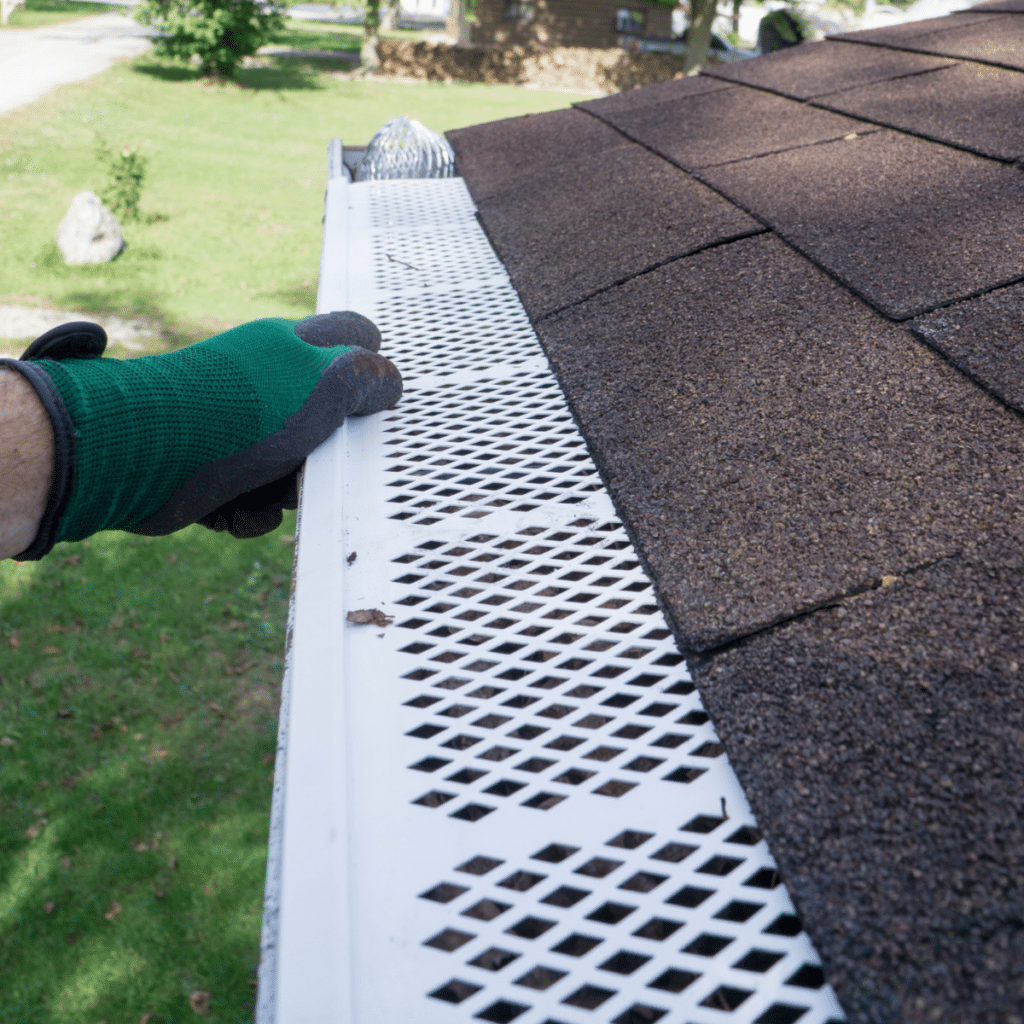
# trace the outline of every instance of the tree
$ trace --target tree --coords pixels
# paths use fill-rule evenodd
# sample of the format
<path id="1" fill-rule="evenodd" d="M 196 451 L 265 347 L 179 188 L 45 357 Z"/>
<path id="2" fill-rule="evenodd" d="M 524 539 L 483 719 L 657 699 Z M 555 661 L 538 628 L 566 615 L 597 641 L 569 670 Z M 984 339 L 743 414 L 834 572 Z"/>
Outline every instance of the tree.
<path id="1" fill-rule="evenodd" d="M 385 0 L 383 12 L 380 17 L 380 26 L 383 31 L 392 31 L 397 28 L 401 11 L 401 0 Z"/>
<path id="2" fill-rule="evenodd" d="M 471 23 L 474 18 L 476 5 L 475 0 L 450 0 L 449 10 L 445 33 L 459 45 L 469 44 L 471 40 Z"/>
<path id="3" fill-rule="evenodd" d="M 691 0 L 691 16 L 690 23 L 686 36 L 686 47 L 684 61 L 684 74 L 695 75 L 705 67 L 707 63 L 713 23 L 717 13 L 717 0 Z"/>
<path id="4" fill-rule="evenodd" d="M 360 51 L 361 67 L 364 72 L 371 72 L 376 70 L 379 64 L 379 56 L 378 51 L 380 20 L 380 0 L 366 0 L 366 7 L 364 19 L 364 35 Z"/>
<path id="5" fill-rule="evenodd" d="M 158 27 L 164 33 L 156 42 L 156 53 L 182 59 L 199 58 L 201 75 L 231 78 L 243 58 L 251 55 L 285 27 L 282 11 L 276 4 L 259 0 L 144 0 L 134 14 L 138 21 Z"/>

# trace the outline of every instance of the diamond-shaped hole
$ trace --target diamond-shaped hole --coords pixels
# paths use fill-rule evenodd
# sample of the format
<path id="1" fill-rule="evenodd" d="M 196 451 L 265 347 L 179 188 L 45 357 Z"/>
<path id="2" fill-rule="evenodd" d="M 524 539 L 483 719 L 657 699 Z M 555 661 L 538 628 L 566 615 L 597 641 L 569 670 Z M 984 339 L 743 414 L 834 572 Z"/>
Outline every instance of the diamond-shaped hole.
<path id="1" fill-rule="evenodd" d="M 452 979 L 448 983 L 429 993 L 431 997 L 454 1004 L 460 1003 L 480 990 L 482 986 L 461 981 L 457 979 Z"/>
<path id="2" fill-rule="evenodd" d="M 514 982 L 517 985 L 543 991 L 549 988 L 562 978 L 566 976 L 568 972 L 558 970 L 543 966 L 537 966 Z"/>
<path id="3" fill-rule="evenodd" d="M 527 916 L 506 930 L 508 934 L 512 934 L 525 939 L 535 939 L 542 935 L 551 928 L 555 926 L 556 922 L 532 916 Z"/>
<path id="4" fill-rule="evenodd" d="M 567 886 L 560 886 L 539 902 L 565 908 L 569 908 L 591 894 L 590 891 Z"/>
<path id="5" fill-rule="evenodd" d="M 698 973 L 672 968 L 664 971 L 650 983 L 648 987 L 671 992 L 678 994 L 702 976 Z"/>
<path id="6" fill-rule="evenodd" d="M 497 1001 L 475 1015 L 475 1018 L 499 1024 L 508 1024 L 531 1008 L 527 1005 L 515 1003 L 508 1000 L 502 999 Z"/>
<path id="7" fill-rule="evenodd" d="M 624 975 L 630 975 L 650 960 L 650 956 L 628 951 L 620 951 L 599 965 L 599 969 Z"/>
<path id="8" fill-rule="evenodd" d="M 454 929 L 448 928 L 427 940 L 422 944 L 446 952 L 452 952 L 473 939 L 475 935 Z"/>
<path id="9" fill-rule="evenodd" d="M 470 965 L 494 972 L 498 971 L 513 961 L 519 958 L 519 953 L 495 947 L 491 947 L 468 962 Z"/>
<path id="10" fill-rule="evenodd" d="M 447 904 L 459 896 L 468 891 L 468 887 L 455 885 L 450 883 L 442 883 L 420 894 L 420 898 L 427 899 L 438 903 Z"/>

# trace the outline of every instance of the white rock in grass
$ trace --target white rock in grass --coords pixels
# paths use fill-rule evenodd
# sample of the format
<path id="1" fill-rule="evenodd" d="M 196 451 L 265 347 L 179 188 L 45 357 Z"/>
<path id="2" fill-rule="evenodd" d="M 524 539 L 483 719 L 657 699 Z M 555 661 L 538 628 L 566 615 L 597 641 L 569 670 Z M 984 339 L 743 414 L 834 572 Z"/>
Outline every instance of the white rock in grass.
<path id="1" fill-rule="evenodd" d="M 99 196 L 90 191 L 83 191 L 75 196 L 66 214 L 58 226 L 56 238 L 57 244 L 67 264 L 91 264 L 111 261 L 122 249 L 124 242 L 122 230 L 112 212 L 104 206 Z"/>

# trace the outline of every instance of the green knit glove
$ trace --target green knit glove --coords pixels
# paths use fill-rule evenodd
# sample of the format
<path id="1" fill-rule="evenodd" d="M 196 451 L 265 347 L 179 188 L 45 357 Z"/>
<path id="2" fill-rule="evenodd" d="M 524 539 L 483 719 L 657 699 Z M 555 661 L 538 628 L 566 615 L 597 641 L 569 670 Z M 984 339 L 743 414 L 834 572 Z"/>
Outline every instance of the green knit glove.
<path id="1" fill-rule="evenodd" d="M 53 422 L 55 448 L 53 480 L 39 534 L 18 560 L 41 559 L 58 541 L 82 539 L 102 530 L 117 529 L 152 536 L 170 533 L 196 522 L 243 537 L 266 533 L 281 523 L 281 509 L 297 507 L 297 474 L 306 456 L 333 433 L 345 416 L 373 413 L 395 405 L 402 393 L 401 377 L 392 363 L 376 353 L 381 337 L 372 323 L 355 313 L 330 313 L 298 321 L 268 319 L 255 321 L 169 354 L 126 360 L 102 359 L 107 337 L 99 325 L 84 323 L 61 325 L 36 340 L 19 360 L 0 360 L 31 382 Z"/>

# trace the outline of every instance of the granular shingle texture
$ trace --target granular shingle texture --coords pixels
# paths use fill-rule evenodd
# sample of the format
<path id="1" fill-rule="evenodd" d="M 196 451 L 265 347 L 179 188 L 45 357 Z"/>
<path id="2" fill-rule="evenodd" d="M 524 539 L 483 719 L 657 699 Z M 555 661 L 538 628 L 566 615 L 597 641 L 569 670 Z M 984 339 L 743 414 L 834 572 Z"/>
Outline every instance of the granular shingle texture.
<path id="1" fill-rule="evenodd" d="M 579 109 L 598 115 L 635 111 L 669 102 L 677 104 L 684 103 L 694 96 L 728 87 L 728 83 L 704 76 L 691 76 L 669 81 L 648 87 L 610 95 L 578 104 Z"/>
<path id="2" fill-rule="evenodd" d="M 1017 539 L 999 538 L 967 555 L 949 559 L 723 653 L 697 672 L 698 684 L 807 927 L 852 1024 L 940 1022 L 1000 1024 L 1020 1018 L 1024 1001 L 1024 684 L 1024 553 Z"/>
<path id="3" fill-rule="evenodd" d="M 952 60 L 926 55 L 832 41 L 826 41 L 782 49 L 757 60 L 742 60 L 724 64 L 708 70 L 707 75 L 721 80 L 770 90 L 795 99 L 802 100 L 872 83 L 891 80 L 952 65 Z"/>
<path id="4" fill-rule="evenodd" d="M 909 322 L 913 331 L 943 353 L 955 364 L 1024 415 L 1024 284 L 996 291 L 972 300 L 941 309 Z"/>
<path id="5" fill-rule="evenodd" d="M 604 473 L 617 507 L 633 527 L 685 649 L 703 651 L 975 543 L 993 527 L 1024 522 L 1024 425 L 904 330 L 885 321 L 773 237 L 760 236 L 681 260 L 539 323 L 540 336 Z"/>
<path id="6" fill-rule="evenodd" d="M 969 12 L 794 48 L 702 76 L 587 103 L 582 109 L 457 133 L 458 161 L 492 238 L 530 313 L 623 520 L 636 542 L 683 650 L 697 660 L 697 680 L 841 1001 L 854 1024 L 1024 1024 L 1024 298 L 1024 88 L 1024 0 L 1003 0 Z"/>
<path id="7" fill-rule="evenodd" d="M 974 5 L 969 9 L 972 11 L 1002 13 L 1000 12 L 1017 13 L 1024 13 L 1024 0 L 986 0 L 984 2 Z"/>
<path id="8" fill-rule="evenodd" d="M 815 146 L 704 170 L 701 175 L 714 187 L 770 225 L 808 257 L 838 277 L 888 315 L 902 319 L 1024 276 L 1024 250 L 1019 241 L 1024 231 L 1024 175 L 1019 170 L 958 150 L 884 129 L 855 139 Z"/>
<path id="9" fill-rule="evenodd" d="M 964 63 L 924 75 L 873 84 L 821 98 L 816 102 L 831 109 L 1006 161 L 1014 161 L 1024 155 L 1024 75 L 988 65 Z"/>
<path id="10" fill-rule="evenodd" d="M 927 22 L 912 23 L 872 34 L 870 39 L 863 33 L 836 36 L 831 38 L 890 45 L 886 33 L 891 33 L 891 43 L 894 47 L 949 57 L 962 58 L 1024 70 L 1024 20 L 1017 15 L 970 14 L 953 16 L 947 20 L 955 23 L 953 29 L 943 26 L 927 32 L 903 31 L 913 26 L 925 26 Z M 934 19 L 941 22 L 948 19 Z"/>
<path id="11" fill-rule="evenodd" d="M 568 153 L 581 162 L 600 161 L 608 150 L 627 145 L 627 140 L 580 111 L 569 109 L 542 115 L 530 115 L 498 121 L 450 132 L 447 137 L 455 152 L 459 170 L 472 185 L 472 195 L 477 202 L 508 189 L 522 189 L 534 175 L 544 176 L 563 163 Z"/>
<path id="12" fill-rule="evenodd" d="M 763 230 L 759 223 L 702 184 L 639 146 L 628 145 L 604 151 L 599 160 L 574 154 L 546 173 L 534 175 L 521 187 L 478 202 L 480 219 L 496 250 L 513 277 L 524 305 L 531 316 L 542 316 L 655 265 L 724 240 Z"/>
<path id="13" fill-rule="evenodd" d="M 872 126 L 761 91 L 736 86 L 688 97 L 684 104 L 666 103 L 624 111 L 594 111 L 604 120 L 631 138 L 656 151 L 685 169 L 695 169 L 842 138 L 848 134 L 872 130 Z"/>

